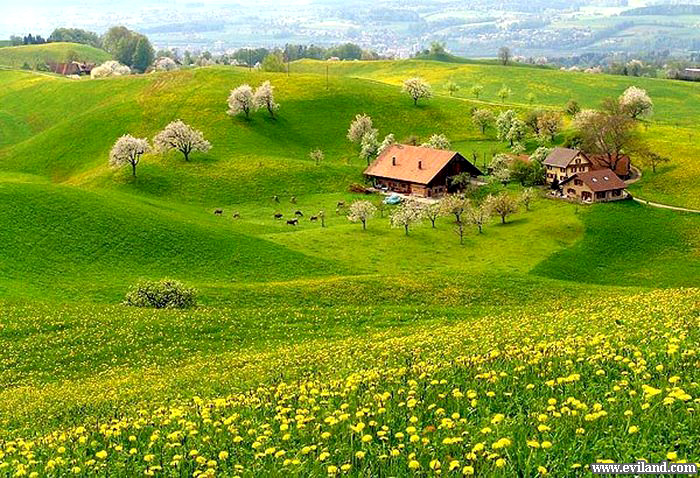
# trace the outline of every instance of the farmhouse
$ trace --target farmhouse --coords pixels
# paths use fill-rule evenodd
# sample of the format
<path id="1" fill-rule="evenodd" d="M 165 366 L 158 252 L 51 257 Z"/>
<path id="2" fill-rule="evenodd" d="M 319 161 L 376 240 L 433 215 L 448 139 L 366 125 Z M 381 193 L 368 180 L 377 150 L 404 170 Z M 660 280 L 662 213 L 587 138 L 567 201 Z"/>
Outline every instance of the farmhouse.
<path id="1" fill-rule="evenodd" d="M 630 173 L 630 158 L 627 156 L 622 156 L 613 163 L 606 158 L 601 156 L 588 155 L 577 149 L 558 147 L 552 150 L 543 163 L 546 169 L 546 182 L 550 185 L 559 185 L 563 182 L 577 173 L 600 170 L 611 169 L 614 165 L 614 171 L 617 176 L 623 178 L 629 177 Z"/>
<path id="2" fill-rule="evenodd" d="M 624 191 L 626 185 L 611 169 L 600 169 L 591 171 L 578 172 L 574 174 L 560 183 L 565 197 L 572 199 L 577 199 L 583 202 L 605 202 L 623 199 L 627 196 Z"/>
<path id="3" fill-rule="evenodd" d="M 95 64 L 89 63 L 82 63 L 73 61 L 66 63 L 50 63 L 49 66 L 50 70 L 55 73 L 68 76 L 73 75 L 89 75 L 92 70 L 95 66 Z"/>
<path id="4" fill-rule="evenodd" d="M 474 177 L 482 175 L 481 171 L 458 152 L 400 144 L 394 144 L 386 149 L 363 173 L 371 179 L 376 187 L 396 192 L 410 194 L 423 197 L 434 197 L 453 191 L 454 187 L 451 183 L 450 179 L 455 176 L 466 173 Z"/>

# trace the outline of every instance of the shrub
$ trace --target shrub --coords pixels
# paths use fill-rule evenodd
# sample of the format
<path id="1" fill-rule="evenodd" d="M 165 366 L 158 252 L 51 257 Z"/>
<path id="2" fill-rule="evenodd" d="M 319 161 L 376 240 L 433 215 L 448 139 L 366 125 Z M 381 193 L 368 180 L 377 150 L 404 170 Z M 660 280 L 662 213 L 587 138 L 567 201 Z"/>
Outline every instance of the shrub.
<path id="1" fill-rule="evenodd" d="M 138 283 L 127 292 L 124 303 L 126 305 L 138 307 L 165 308 L 177 308 L 182 309 L 196 306 L 196 289 L 188 287 L 178 281 L 170 279 L 163 279 L 159 281 L 141 281 Z"/>

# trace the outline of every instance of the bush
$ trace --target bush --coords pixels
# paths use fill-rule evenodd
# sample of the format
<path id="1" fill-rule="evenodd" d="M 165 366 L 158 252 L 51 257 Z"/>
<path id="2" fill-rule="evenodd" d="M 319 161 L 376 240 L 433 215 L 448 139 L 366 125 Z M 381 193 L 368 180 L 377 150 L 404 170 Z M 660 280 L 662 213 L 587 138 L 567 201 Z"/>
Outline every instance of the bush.
<path id="1" fill-rule="evenodd" d="M 127 292 L 124 303 L 126 305 L 138 307 L 167 308 L 177 308 L 182 309 L 196 306 L 196 289 L 188 287 L 178 281 L 170 279 L 163 279 L 159 281 L 142 281 L 138 283 Z"/>

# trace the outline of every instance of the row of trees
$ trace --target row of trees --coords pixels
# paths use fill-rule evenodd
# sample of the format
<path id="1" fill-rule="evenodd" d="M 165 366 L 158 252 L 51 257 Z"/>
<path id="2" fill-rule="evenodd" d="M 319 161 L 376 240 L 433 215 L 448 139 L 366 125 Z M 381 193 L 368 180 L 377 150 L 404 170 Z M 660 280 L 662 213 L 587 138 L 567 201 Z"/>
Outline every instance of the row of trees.
<path id="1" fill-rule="evenodd" d="M 251 86 L 247 84 L 241 85 L 231 91 L 228 100 L 228 115 L 235 116 L 243 113 L 248 120 L 252 111 L 266 109 L 273 119 L 275 116 L 275 112 L 279 109 L 280 105 L 275 101 L 274 92 L 274 88 L 269 81 L 264 81 L 257 89 L 253 90 Z"/>
<path id="2" fill-rule="evenodd" d="M 424 220 L 430 221 L 432 227 L 436 229 L 436 221 L 441 217 L 454 217 L 454 229 L 458 236 L 461 244 L 463 242 L 466 226 L 471 225 L 476 227 L 480 235 L 483 231 L 484 226 L 495 216 L 500 218 L 502 224 L 506 223 L 508 217 L 516 212 L 521 204 L 528 210 L 535 196 L 534 189 L 525 189 L 519 197 L 506 192 L 490 195 L 480 202 L 476 202 L 463 195 L 448 195 L 436 203 L 424 204 L 414 200 L 407 200 L 395 208 L 390 215 L 390 222 L 393 228 L 402 228 L 407 236 L 411 227 L 420 223 Z M 367 222 L 377 214 L 378 209 L 370 200 L 357 200 L 350 204 L 347 218 L 352 222 L 358 222 L 362 224 L 363 230 L 367 228 Z"/>
<path id="3" fill-rule="evenodd" d="M 189 161 L 191 152 L 208 152 L 211 148 L 210 142 L 204 139 L 204 134 L 179 120 L 175 120 L 169 124 L 153 138 L 153 149 L 147 138 L 137 138 L 128 134 L 121 137 L 116 141 L 110 152 L 109 165 L 116 168 L 128 165 L 132 167 L 132 175 L 136 177 L 136 169 L 141 160 L 142 156 L 154 150 L 161 153 L 177 150 L 183 154 L 185 161 Z"/>

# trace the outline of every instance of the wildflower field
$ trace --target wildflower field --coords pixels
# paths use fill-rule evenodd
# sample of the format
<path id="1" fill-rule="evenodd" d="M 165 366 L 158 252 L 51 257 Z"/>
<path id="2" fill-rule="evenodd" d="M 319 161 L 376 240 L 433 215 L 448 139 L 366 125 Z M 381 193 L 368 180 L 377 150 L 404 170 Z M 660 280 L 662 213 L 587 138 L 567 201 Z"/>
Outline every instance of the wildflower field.
<path id="1" fill-rule="evenodd" d="M 544 191 L 502 223 L 497 217 L 458 236 L 452 216 L 413 224 L 409 234 L 390 226 L 391 207 L 381 205 L 381 196 L 349 192 L 349 184 L 361 181 L 365 162 L 345 136 L 349 123 L 359 112 L 370 115 L 382 136 L 391 132 L 399 138 L 445 133 L 457 150 L 483 158 L 507 147 L 466 120 L 473 107 L 556 108 L 572 97 L 591 108 L 606 94 L 620 94 L 633 79 L 597 76 L 586 84 L 584 75 L 540 69 L 429 62 L 356 62 L 331 65 L 328 79 L 317 63 L 301 61 L 286 75 L 226 67 L 210 67 L 100 80 L 76 80 L 0 69 L 0 477 L 50 477 L 219 476 L 224 477 L 587 476 L 590 462 L 700 461 L 700 215 L 653 209 L 630 201 L 585 206 L 546 199 Z M 674 160 L 632 186 L 635 192 L 686 206 L 698 206 L 698 168 L 689 119 L 697 110 L 698 85 L 640 79 L 658 107 L 643 135 Z M 212 148 L 185 161 L 175 153 L 143 155 L 137 174 L 108 168 L 109 147 L 124 133 L 148 138 L 177 118 L 203 131 Z M 159 310 L 124 305 L 125 294 L 136 284 L 170 278 L 196 290 L 197 307 Z M 248 120 L 226 116 L 226 96 L 238 84 L 272 81 L 280 107 L 274 120 L 258 111 Z M 396 85 L 410 72 L 435 82 L 436 97 L 415 107 Z M 357 199 L 370 200 L 381 209 L 363 226 L 350 222 L 341 206 Z M 490 183 L 473 194 L 522 193 L 521 185 Z M 506 105 L 492 97 L 507 82 L 515 95 Z M 451 78 L 464 87 L 451 99 L 439 84 Z M 483 82 L 484 96 L 471 99 L 468 85 Z M 325 153 L 318 163 L 308 156 L 317 147 Z M 535 105 L 520 101 L 534 90 Z"/>
<path id="2" fill-rule="evenodd" d="M 647 460 L 680 462 L 697 459 L 700 424 L 696 410 L 700 402 L 700 290 L 677 289 L 586 301 L 563 308 L 515 311 L 503 316 L 486 316 L 451 325 L 414 326 L 336 340 L 303 342 L 225 359 L 238 363 L 241 369 L 230 373 L 249 374 L 259 368 L 260 384 L 218 397 L 176 399 L 113 418 L 87 419 L 83 425 L 59 428 L 42 436 L 4 440 L 0 454 L 0 469 L 12 476 L 296 476 L 464 476 L 581 476 L 590 462 Z"/>

